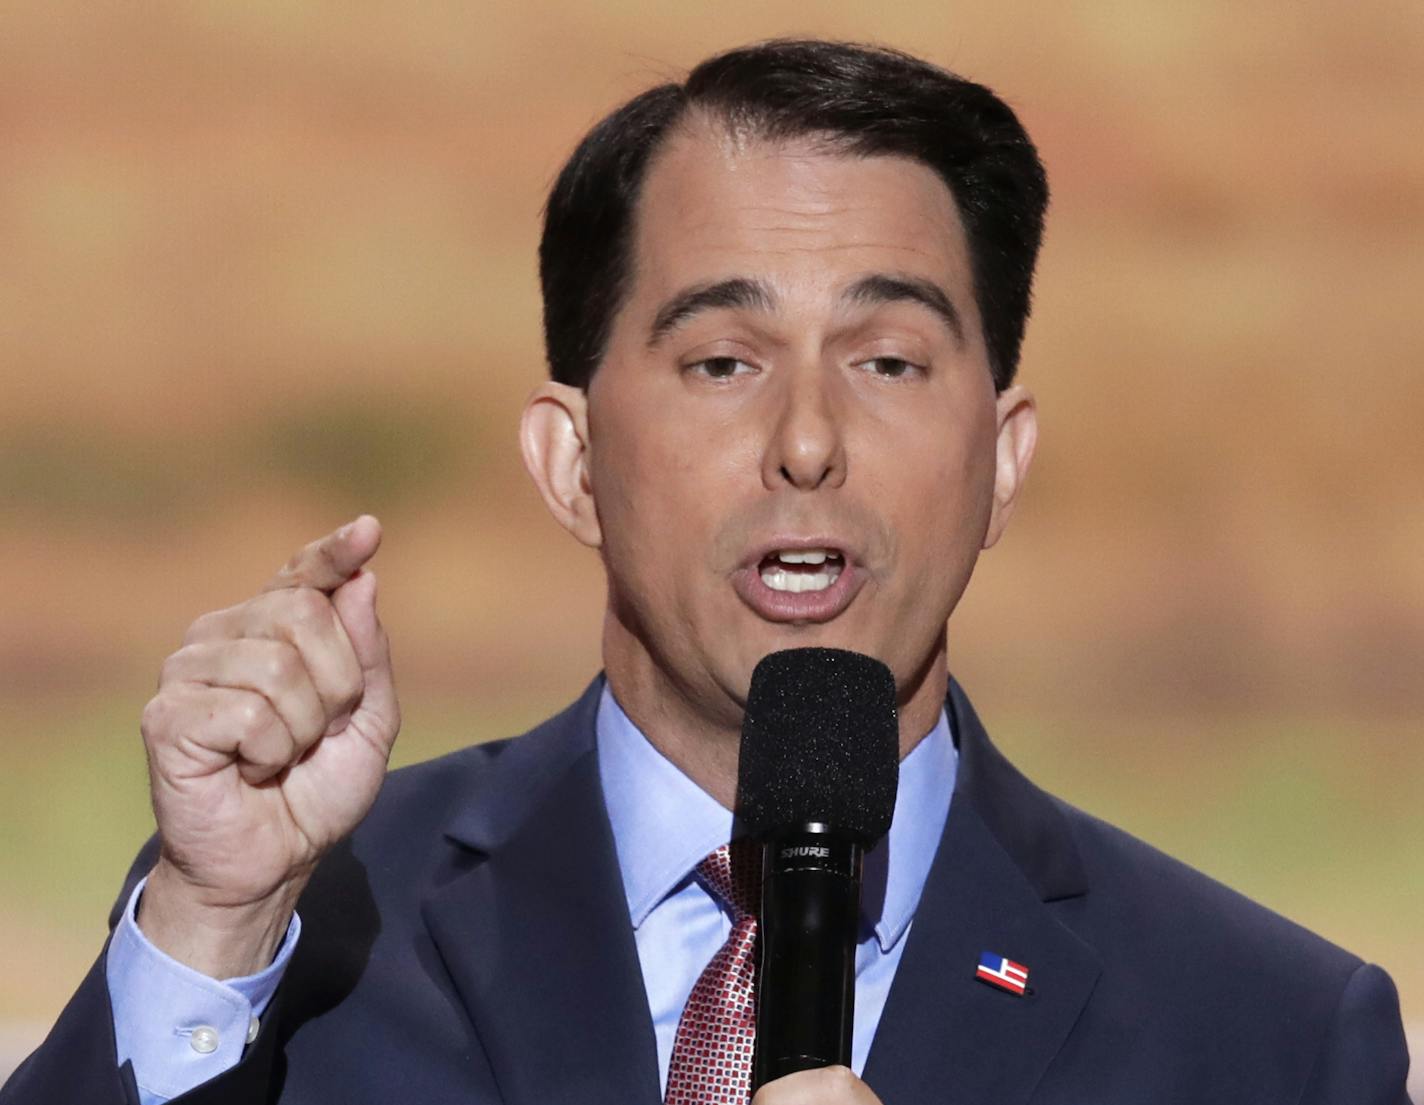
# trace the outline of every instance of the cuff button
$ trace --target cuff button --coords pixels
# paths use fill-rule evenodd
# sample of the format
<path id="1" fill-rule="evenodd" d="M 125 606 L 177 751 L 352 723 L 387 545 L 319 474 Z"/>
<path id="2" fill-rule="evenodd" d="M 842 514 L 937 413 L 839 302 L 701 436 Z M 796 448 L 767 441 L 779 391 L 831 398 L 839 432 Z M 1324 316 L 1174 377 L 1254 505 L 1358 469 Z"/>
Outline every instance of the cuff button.
<path id="1" fill-rule="evenodd" d="M 190 1038 L 190 1046 L 197 1053 L 206 1055 L 215 1051 L 219 1045 L 219 1036 L 217 1031 L 210 1026 L 203 1025 L 196 1028 L 192 1031 Z"/>

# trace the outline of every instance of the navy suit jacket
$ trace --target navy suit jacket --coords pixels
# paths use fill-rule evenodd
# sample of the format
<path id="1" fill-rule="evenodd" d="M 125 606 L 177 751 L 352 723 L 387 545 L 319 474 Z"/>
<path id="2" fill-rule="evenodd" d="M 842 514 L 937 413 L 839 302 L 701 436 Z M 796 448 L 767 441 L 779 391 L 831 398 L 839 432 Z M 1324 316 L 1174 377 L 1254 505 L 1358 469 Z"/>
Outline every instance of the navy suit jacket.
<path id="1" fill-rule="evenodd" d="M 1386 974 L 1032 785 L 993 747 L 959 686 L 948 698 L 961 759 L 952 808 L 866 1066 L 864 1077 L 887 1105 L 945 1102 L 960 1105 L 1209 1105 L 1406 1105 L 1407 1055 L 1394 988 Z M 654 1036 L 598 774 L 593 727 L 601 680 L 572 707 L 519 739 L 477 746 L 391 774 L 363 825 L 323 861 L 300 904 L 304 934 L 258 1037 L 238 1066 L 177 1100 L 208 1105 L 415 1103 L 422 1105 L 657 1105 L 660 1099 Z M 116 1065 L 102 955 L 42 1046 L 0 1091 L 0 1105 L 128 1105 L 137 1101 L 130 1070 Z M 986 949 L 1030 967 L 1032 994 L 1021 998 L 974 980 L 975 966 Z M 152 841 L 130 872 L 128 887 L 152 864 Z"/>

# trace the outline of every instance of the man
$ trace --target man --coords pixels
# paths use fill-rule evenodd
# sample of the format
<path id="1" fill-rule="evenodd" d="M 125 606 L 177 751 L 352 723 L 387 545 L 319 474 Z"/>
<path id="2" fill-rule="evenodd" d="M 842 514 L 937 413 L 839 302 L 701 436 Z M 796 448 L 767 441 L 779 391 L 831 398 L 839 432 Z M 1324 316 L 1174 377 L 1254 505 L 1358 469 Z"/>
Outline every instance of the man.
<path id="1" fill-rule="evenodd" d="M 553 188 L 540 252 L 551 379 L 529 399 L 521 433 L 526 464 L 552 514 L 606 565 L 605 673 L 570 710 L 521 738 L 382 777 L 400 716 L 370 571 L 380 527 L 365 516 L 300 551 L 257 598 L 195 621 L 143 717 L 160 838 L 135 863 L 107 949 L 43 1046 L 0 1095 L 2 1102 L 624 1102 L 746 1100 L 739 1071 L 707 1074 L 725 1042 L 688 1010 L 719 1002 L 710 1021 L 747 1022 L 722 973 L 755 934 L 722 866 L 732 827 L 740 720 L 752 666 L 769 651 L 810 644 L 849 648 L 883 659 L 897 680 L 902 788 L 889 841 L 873 854 L 858 963 L 855 1068 L 796 1074 L 763 1087 L 756 1102 L 1402 1102 L 1408 1062 L 1388 976 L 1037 790 L 997 754 L 947 668 L 945 627 L 978 558 L 1004 532 L 1034 452 L 1035 403 L 1014 380 L 1047 191 L 1035 152 L 1010 111 L 987 91 L 901 54 L 797 41 L 736 50 L 626 104 L 587 135 Z"/>

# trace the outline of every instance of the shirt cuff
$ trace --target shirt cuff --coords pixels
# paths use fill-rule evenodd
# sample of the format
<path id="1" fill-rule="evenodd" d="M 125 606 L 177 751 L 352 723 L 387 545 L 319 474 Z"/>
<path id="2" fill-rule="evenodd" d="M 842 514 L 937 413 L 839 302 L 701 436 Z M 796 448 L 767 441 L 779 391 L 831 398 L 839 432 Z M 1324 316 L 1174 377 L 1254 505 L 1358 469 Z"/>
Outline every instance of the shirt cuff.
<path id="1" fill-rule="evenodd" d="M 113 1014 L 118 1063 L 131 1060 L 144 1105 L 174 1098 L 238 1064 L 248 1042 L 256 1037 L 260 1018 L 277 989 L 300 935 L 300 919 L 294 914 L 272 963 L 258 974 L 218 981 L 168 957 L 145 937 L 136 923 L 137 903 L 147 880 L 143 879 L 134 890 L 111 939 L 106 958 L 106 977 Z"/>

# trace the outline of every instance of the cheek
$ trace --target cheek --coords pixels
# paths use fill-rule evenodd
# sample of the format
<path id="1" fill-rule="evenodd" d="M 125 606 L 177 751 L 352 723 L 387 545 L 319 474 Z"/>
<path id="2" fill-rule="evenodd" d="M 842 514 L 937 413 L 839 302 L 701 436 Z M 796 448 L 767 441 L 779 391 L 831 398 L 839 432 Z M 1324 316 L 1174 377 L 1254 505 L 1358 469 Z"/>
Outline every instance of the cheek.
<path id="1" fill-rule="evenodd" d="M 609 373 L 604 390 L 591 395 L 592 468 L 596 495 L 610 497 L 624 513 L 657 516 L 641 522 L 674 531 L 693 529 L 694 519 L 715 515 L 718 504 L 725 504 L 757 469 L 754 435 L 745 411 L 735 405 L 688 394 L 679 384 L 660 378 L 645 366 L 608 365 L 599 371 Z"/>
<path id="2" fill-rule="evenodd" d="M 641 602 L 664 602 L 688 581 L 696 579 L 715 528 L 720 495 L 729 483 L 716 472 L 717 454 L 698 426 L 667 407 L 618 400 L 622 397 L 610 389 L 591 424 L 592 447 L 590 467 L 595 503 L 603 527 L 605 563 L 625 596 L 643 595 Z"/>
<path id="3" fill-rule="evenodd" d="M 993 418 L 978 417 L 964 422 L 948 421 L 903 443 L 890 470 L 882 474 L 876 499 L 895 515 L 890 519 L 901 567 L 912 585 L 942 587 L 950 581 L 961 584 L 977 555 L 988 526 L 992 506 L 995 466 Z"/>

